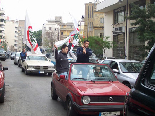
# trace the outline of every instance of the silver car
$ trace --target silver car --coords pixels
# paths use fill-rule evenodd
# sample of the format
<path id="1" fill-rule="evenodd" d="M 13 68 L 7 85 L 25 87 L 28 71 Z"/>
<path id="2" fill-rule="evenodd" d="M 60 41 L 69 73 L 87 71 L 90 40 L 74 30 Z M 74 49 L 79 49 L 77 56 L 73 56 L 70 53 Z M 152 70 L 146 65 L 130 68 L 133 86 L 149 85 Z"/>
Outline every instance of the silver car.
<path id="1" fill-rule="evenodd" d="M 14 58 L 14 64 L 17 65 L 19 61 L 20 53 L 22 52 L 16 52 Z"/>
<path id="2" fill-rule="evenodd" d="M 114 72 L 119 81 L 122 82 L 122 83 L 130 88 L 134 88 L 133 87 L 137 78 L 142 67 L 142 66 L 141 62 L 134 60 L 118 59 L 107 59 L 103 61 L 103 64 L 108 64 L 110 67 Z"/>

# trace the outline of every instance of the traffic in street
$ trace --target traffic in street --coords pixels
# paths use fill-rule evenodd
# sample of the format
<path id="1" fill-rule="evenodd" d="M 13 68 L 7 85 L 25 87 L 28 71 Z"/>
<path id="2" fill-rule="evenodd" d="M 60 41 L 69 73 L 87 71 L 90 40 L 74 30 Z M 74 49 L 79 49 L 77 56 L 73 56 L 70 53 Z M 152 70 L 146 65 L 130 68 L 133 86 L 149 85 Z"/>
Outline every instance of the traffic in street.
<path id="1" fill-rule="evenodd" d="M 47 75 L 38 75 L 36 74 L 26 75 L 20 70 L 23 70 L 16 65 L 15 66 L 13 61 L 9 59 L 5 60 L 7 61 L 1 61 L 1 62 L 4 67 L 8 67 L 8 70 L 4 71 L 5 75 L 5 96 L 4 103 L 0 104 L 0 112 L 2 113 L 1 116 L 65 116 L 66 114 L 66 110 L 64 110 L 63 105 L 63 104 L 59 98 L 57 101 L 53 101 L 51 98 L 51 89 L 50 85 L 52 77 Z"/>

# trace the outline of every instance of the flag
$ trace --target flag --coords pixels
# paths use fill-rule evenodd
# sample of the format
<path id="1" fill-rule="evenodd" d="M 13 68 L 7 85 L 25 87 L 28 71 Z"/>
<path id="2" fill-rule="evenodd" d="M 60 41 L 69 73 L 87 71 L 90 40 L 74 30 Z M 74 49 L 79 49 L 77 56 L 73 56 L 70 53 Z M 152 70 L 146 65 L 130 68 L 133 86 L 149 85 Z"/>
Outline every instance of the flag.
<path id="1" fill-rule="evenodd" d="M 25 27 L 24 34 L 23 43 L 27 45 L 31 50 L 32 53 L 41 54 L 40 47 L 39 49 L 38 44 L 36 40 L 36 39 L 33 34 L 32 25 L 31 26 L 30 21 L 27 13 L 26 12 L 25 21 Z"/>

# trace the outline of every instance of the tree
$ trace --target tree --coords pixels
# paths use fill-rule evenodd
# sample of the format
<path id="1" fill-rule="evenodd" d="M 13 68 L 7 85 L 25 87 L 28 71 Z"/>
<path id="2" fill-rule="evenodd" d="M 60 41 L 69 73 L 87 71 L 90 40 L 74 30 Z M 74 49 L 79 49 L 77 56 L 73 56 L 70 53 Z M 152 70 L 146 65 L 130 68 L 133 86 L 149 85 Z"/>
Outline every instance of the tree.
<path id="1" fill-rule="evenodd" d="M 127 18 L 134 21 L 135 22 L 130 24 L 133 26 L 139 26 L 135 29 L 135 32 L 139 33 L 138 34 L 138 38 L 141 42 L 145 42 L 148 44 L 145 46 L 142 47 L 144 48 L 139 48 L 144 51 L 142 55 L 144 58 L 148 53 L 150 49 L 151 49 L 155 42 L 155 21 L 153 20 L 155 17 L 155 5 L 153 4 L 147 4 L 147 7 L 142 9 L 137 5 L 132 4 L 131 13 L 131 15 Z"/>
<path id="2" fill-rule="evenodd" d="M 37 42 L 40 47 L 42 44 L 42 30 L 38 30 L 40 31 L 34 31 L 33 34 L 36 39 Z"/>
<path id="3" fill-rule="evenodd" d="M 98 58 L 103 58 L 103 51 L 105 54 L 105 50 L 108 49 L 112 48 L 113 44 L 113 42 L 109 41 L 108 40 L 109 37 L 104 37 L 104 39 L 96 36 L 91 36 L 93 37 L 88 37 L 89 42 L 89 46 Z M 85 42 L 83 41 L 87 39 L 81 39 L 82 42 Z"/>

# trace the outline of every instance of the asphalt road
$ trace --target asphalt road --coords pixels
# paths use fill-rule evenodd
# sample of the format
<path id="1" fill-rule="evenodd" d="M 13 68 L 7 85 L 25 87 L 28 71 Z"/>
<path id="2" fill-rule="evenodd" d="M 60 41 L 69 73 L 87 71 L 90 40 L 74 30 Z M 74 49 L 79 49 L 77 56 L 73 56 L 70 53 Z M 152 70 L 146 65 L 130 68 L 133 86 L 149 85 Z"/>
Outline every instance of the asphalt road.
<path id="1" fill-rule="evenodd" d="M 9 70 L 5 71 L 5 81 L 6 85 L 5 102 L 2 104 L 0 104 L 0 116 L 66 116 L 66 110 L 64 110 L 62 102 L 60 100 L 56 101 L 53 101 L 51 98 L 51 89 L 50 91 L 51 85 L 50 87 L 51 79 L 52 79 L 51 76 L 43 75 L 25 75 L 17 65 L 14 65 L 13 60 L 8 59 L 5 61 L 1 61 L 3 66 L 4 67 L 8 67 L 8 69 Z"/>

